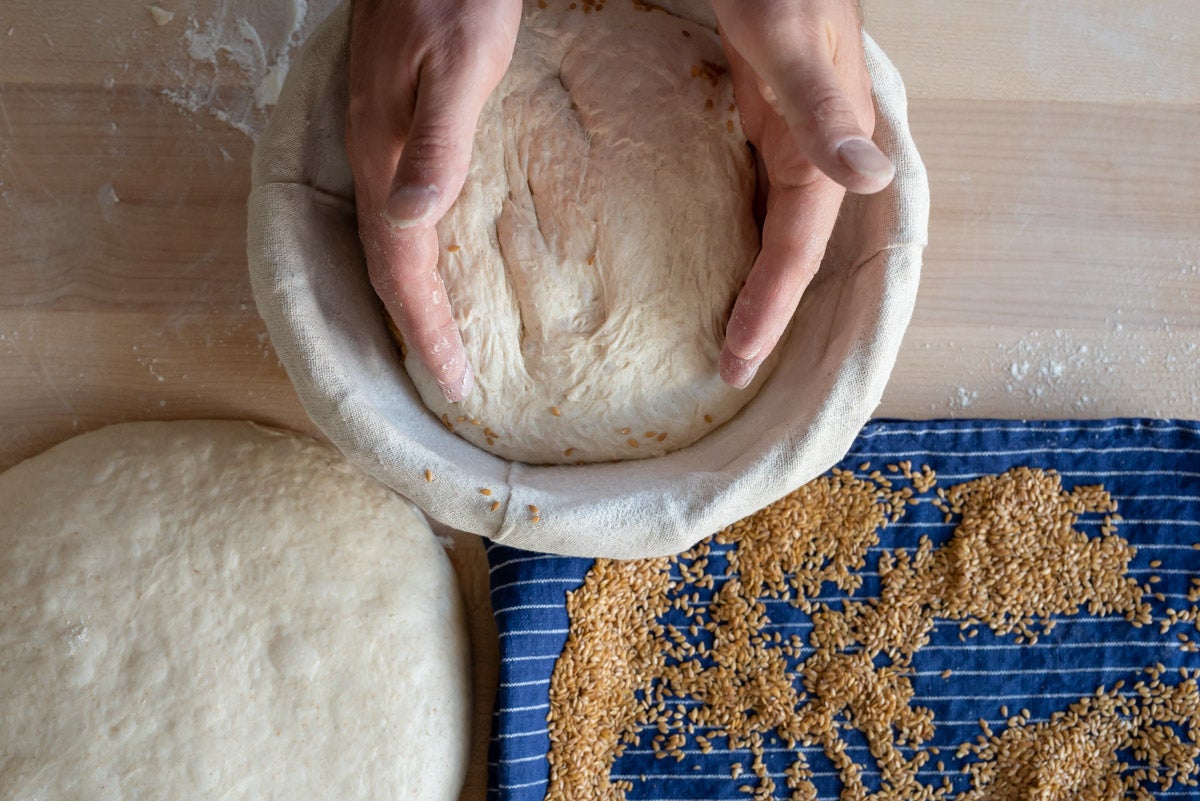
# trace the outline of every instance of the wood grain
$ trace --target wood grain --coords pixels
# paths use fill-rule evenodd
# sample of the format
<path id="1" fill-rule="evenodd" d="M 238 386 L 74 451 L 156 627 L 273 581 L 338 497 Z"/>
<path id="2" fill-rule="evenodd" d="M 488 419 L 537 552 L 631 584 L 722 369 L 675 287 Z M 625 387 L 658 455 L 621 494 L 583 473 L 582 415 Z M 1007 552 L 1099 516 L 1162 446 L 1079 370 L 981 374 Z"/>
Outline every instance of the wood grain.
<path id="1" fill-rule="evenodd" d="M 1002 0 L 877 0 L 867 3 L 868 26 L 907 78 L 913 131 L 929 168 L 934 202 L 921 296 L 879 415 L 918 418 L 949 416 L 1074 417 L 1137 415 L 1200 418 L 1200 156 L 1194 143 L 1200 124 L 1200 4 L 1163 0 L 1054 0 L 1016 4 Z M 265 117 L 253 107 L 247 73 L 229 65 L 196 63 L 185 52 L 185 32 L 248 14 L 257 26 L 291 1 L 163 0 L 176 19 L 158 29 L 140 4 L 9 0 L 0 5 L 0 470 L 81 431 L 126 419 L 247 418 L 313 433 L 253 307 L 245 266 L 245 213 L 251 139 L 213 115 L 220 110 L 252 131 Z M 482 799 L 498 651 L 481 544 L 461 535 L 451 550 L 472 620 L 477 712 L 473 764 L 463 799 Z M 182 111 L 163 91 L 199 91 L 198 111 Z M 332 2 L 314 0 L 305 31 Z"/>
<path id="2" fill-rule="evenodd" d="M 1175 0 L 1049 0 L 1015 3 L 1010 0 L 973 0 L 957 3 L 946 0 L 865 0 L 865 25 L 902 71 L 912 97 L 922 98 L 1051 102 L 1093 102 L 1137 105 L 1200 103 L 1200 12 L 1194 4 Z"/>

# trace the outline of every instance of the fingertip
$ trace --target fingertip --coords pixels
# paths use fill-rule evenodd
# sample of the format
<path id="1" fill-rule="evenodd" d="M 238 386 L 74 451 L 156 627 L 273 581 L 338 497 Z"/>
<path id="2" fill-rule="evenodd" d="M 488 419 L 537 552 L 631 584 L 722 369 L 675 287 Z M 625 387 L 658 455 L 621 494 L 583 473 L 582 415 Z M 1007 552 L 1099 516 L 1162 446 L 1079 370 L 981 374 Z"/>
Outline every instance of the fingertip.
<path id="1" fill-rule="evenodd" d="M 727 328 L 725 345 L 723 351 L 724 355 L 747 362 L 755 361 L 762 349 L 761 341 L 749 333 L 747 326 L 735 324 L 732 320 Z"/>
<path id="2" fill-rule="evenodd" d="M 750 309 L 754 306 L 751 294 L 744 286 L 735 303 L 726 326 L 722 357 L 729 357 L 748 362 L 756 359 L 764 344 L 759 325 L 755 325 L 755 318 Z"/>
<path id="3" fill-rule="evenodd" d="M 859 179 L 851 189 L 860 193 L 870 193 L 880 191 L 891 182 L 895 174 L 895 165 L 872 141 L 863 137 L 855 137 L 846 140 L 838 146 L 836 153 L 839 161 Z"/>
<path id="4" fill-rule="evenodd" d="M 464 364 L 464 370 L 457 379 L 440 385 L 446 400 L 451 403 L 460 403 L 469 395 L 474 386 L 474 376 L 469 364 Z"/>
<path id="5" fill-rule="evenodd" d="M 732 388 L 742 390 L 749 386 L 758 370 L 759 364 L 753 360 L 740 358 L 732 353 L 729 349 L 725 347 L 720 360 L 719 373 L 723 381 Z"/>
<path id="6" fill-rule="evenodd" d="M 430 218 L 436 209 L 440 195 L 438 188 L 435 184 L 419 185 L 408 184 L 397 187 L 388 198 L 385 210 L 385 217 L 392 228 L 409 228 L 423 223 L 432 222 Z"/>

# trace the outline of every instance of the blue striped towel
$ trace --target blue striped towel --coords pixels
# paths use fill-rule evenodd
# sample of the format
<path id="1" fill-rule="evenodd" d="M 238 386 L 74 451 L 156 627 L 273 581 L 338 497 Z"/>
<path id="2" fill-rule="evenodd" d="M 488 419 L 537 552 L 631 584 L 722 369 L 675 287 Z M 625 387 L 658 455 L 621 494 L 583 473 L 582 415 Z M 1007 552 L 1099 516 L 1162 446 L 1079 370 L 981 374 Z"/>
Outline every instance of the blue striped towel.
<path id="1" fill-rule="evenodd" d="M 653 597 L 667 600 L 657 611 L 630 611 L 629 603 L 614 613 L 651 615 L 660 630 L 689 643 L 660 663 L 711 669 L 728 591 L 747 593 L 763 614 L 757 647 L 766 660 L 794 679 L 795 715 L 786 709 L 747 738 L 705 722 L 717 703 L 659 672 L 634 689 L 563 652 L 584 647 L 582 612 L 568 613 L 568 593 L 606 592 L 596 578 L 617 565 L 524 552 L 490 544 L 491 598 L 500 634 L 501 667 L 489 768 L 489 801 L 866 798 L 889 786 L 893 796 L 1027 798 L 1032 786 L 1061 780 L 1061 788 L 1045 797 L 1200 799 L 1200 423 L 1138 419 L 1081 422 L 879 421 L 867 425 L 839 467 L 809 486 L 805 503 L 816 504 L 841 524 L 860 525 L 859 553 L 821 553 L 820 526 L 834 525 L 809 511 L 795 517 L 795 528 L 772 531 L 772 538 L 816 530 L 804 569 L 809 580 L 763 576 L 775 562 L 758 559 L 753 527 L 711 539 L 699 551 L 665 562 L 623 563 L 625 575 L 663 575 Z M 664 697 L 667 723 L 626 725 L 617 748 L 602 748 L 577 731 L 551 758 L 551 711 L 560 719 L 582 709 L 579 692 L 552 694 L 556 666 L 589 692 L 619 686 L 630 706 L 653 710 Z M 865 620 L 890 608 L 918 629 L 906 654 L 864 642 Z M 842 687 L 839 703 L 812 682 L 832 687 L 839 673 L 858 671 L 882 695 L 854 698 L 857 689 Z M 851 504 L 831 489 L 869 494 L 866 507 L 883 513 L 849 523 Z M 1036 610 L 1008 592 L 1018 585 L 1058 589 Z M 888 697 L 901 699 L 888 726 L 873 728 L 868 719 Z M 1062 743 L 1091 744 L 1083 769 Z M 826 732 L 813 723 L 822 708 L 835 723 Z M 769 714 L 751 704 L 739 713 L 747 719 Z M 829 632 L 856 631 L 837 645 Z"/>

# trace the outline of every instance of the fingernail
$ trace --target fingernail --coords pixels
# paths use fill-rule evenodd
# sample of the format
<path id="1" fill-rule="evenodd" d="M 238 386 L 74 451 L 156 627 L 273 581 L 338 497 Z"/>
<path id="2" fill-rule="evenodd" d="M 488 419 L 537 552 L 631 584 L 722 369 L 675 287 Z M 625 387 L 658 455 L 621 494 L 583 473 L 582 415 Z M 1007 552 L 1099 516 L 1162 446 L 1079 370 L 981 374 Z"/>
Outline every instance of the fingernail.
<path id="1" fill-rule="evenodd" d="M 720 372 L 722 379 L 729 385 L 739 390 L 747 388 L 752 381 L 758 369 L 758 365 L 751 361 L 727 354 L 721 361 Z"/>
<path id="2" fill-rule="evenodd" d="M 474 385 L 473 372 L 468 364 L 462 374 L 457 380 L 440 386 L 448 402 L 454 403 L 458 403 L 465 399 L 470 393 Z"/>
<path id="3" fill-rule="evenodd" d="M 385 215 L 389 223 L 395 228 L 405 228 L 421 223 L 433 210 L 437 202 L 439 194 L 436 185 L 406 185 L 396 188 L 388 198 Z"/>
<path id="4" fill-rule="evenodd" d="M 894 173 L 894 165 L 872 142 L 863 138 L 852 138 L 843 143 L 838 149 L 839 158 L 852 170 L 862 176 L 872 178 L 885 178 L 890 179 Z"/>
<path id="5" fill-rule="evenodd" d="M 754 362 L 763 350 L 763 345 L 753 341 L 744 343 L 742 347 L 736 347 L 734 338 L 728 336 L 725 345 L 725 349 L 728 355 L 741 361 L 750 362 Z"/>

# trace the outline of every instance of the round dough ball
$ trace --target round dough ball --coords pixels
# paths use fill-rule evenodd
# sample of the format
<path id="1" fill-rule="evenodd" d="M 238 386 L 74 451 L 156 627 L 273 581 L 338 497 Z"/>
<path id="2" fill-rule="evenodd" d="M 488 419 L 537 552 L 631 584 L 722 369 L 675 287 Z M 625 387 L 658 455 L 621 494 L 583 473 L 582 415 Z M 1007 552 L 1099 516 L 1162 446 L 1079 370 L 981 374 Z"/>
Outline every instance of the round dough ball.
<path id="1" fill-rule="evenodd" d="M 733 416 L 751 398 L 774 364 L 765 365 L 750 388 L 739 392 L 724 385 L 717 371 L 729 311 L 757 254 L 760 236 L 753 216 L 754 164 L 737 113 L 720 42 L 713 30 L 648 4 L 619 0 L 573 9 L 560 0 L 527 4 L 513 62 L 479 119 L 468 180 L 455 206 L 439 225 L 440 268 L 476 379 L 476 388 L 463 403 L 450 405 L 411 353 L 404 362 L 426 405 L 463 437 L 496 455 L 528 463 L 570 463 L 646 458 L 684 447 Z"/>
<path id="2" fill-rule="evenodd" d="M 453 570 L 427 524 L 408 504 L 324 446 L 300 437 L 233 421 L 122 424 L 75 438 L 0 475 L 0 798 L 23 801 L 35 799 L 348 799 L 457 799 L 468 758 L 470 688 L 467 635 Z"/>

